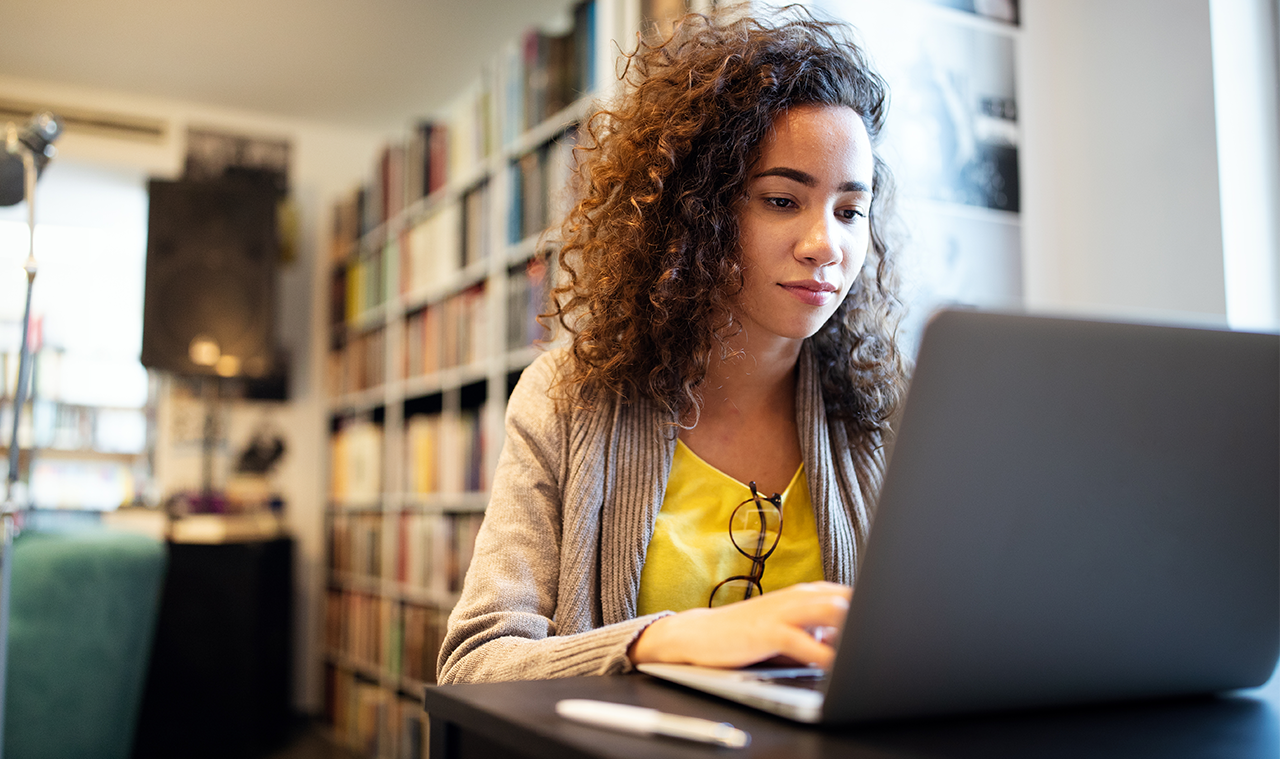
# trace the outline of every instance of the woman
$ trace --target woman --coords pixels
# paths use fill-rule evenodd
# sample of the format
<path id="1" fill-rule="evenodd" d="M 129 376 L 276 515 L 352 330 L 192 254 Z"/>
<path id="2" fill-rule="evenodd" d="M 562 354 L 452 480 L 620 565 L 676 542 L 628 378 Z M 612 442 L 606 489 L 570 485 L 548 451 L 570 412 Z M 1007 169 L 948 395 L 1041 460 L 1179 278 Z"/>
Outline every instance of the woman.
<path id="1" fill-rule="evenodd" d="M 665 44 L 641 47 L 629 58 L 628 89 L 616 106 L 592 117 L 580 172 L 581 200 L 562 225 L 561 273 L 553 314 L 573 338 L 567 347 L 543 355 L 525 371 L 509 402 L 504 449 L 462 597 L 454 609 L 439 660 L 440 683 L 617 673 L 649 660 L 733 667 L 778 658 L 825 666 L 834 654 L 821 632 L 842 624 L 883 469 L 882 441 L 902 393 L 905 371 L 892 334 L 896 319 L 895 266 L 883 232 L 889 176 L 871 148 L 883 122 L 887 92 L 843 28 L 795 11 L 778 23 L 689 16 Z"/>

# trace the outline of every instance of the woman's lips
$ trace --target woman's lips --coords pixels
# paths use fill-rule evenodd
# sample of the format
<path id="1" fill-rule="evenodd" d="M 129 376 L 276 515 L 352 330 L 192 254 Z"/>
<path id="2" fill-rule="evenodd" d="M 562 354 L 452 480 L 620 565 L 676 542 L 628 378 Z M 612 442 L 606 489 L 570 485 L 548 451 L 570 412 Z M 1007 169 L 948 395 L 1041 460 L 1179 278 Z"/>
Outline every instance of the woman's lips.
<path id="1" fill-rule="evenodd" d="M 778 283 L 789 293 L 803 303 L 813 306 L 823 306 L 829 303 L 835 297 L 837 290 L 836 286 L 829 282 L 822 282 L 814 280 L 803 280 Z"/>

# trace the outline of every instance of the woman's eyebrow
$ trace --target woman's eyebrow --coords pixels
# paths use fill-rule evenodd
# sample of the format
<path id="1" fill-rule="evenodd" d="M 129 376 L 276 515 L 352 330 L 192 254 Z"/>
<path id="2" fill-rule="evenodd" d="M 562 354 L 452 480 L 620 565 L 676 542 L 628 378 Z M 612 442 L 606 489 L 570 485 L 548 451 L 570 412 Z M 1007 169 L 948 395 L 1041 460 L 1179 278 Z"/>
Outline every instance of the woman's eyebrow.
<path id="1" fill-rule="evenodd" d="M 816 187 L 818 183 L 814 176 L 806 172 L 788 167 L 774 167 L 760 171 L 753 175 L 752 179 L 771 176 L 776 176 L 792 180 L 810 188 Z M 871 189 L 866 183 L 855 181 L 846 181 L 839 186 L 839 192 L 851 192 L 870 193 Z"/>

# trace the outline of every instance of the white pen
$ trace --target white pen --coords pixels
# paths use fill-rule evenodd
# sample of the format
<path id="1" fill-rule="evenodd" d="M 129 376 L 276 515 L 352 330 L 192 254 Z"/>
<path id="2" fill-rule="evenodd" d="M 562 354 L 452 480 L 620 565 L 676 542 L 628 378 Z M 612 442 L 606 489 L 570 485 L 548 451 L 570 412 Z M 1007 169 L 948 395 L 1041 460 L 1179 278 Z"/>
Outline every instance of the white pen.
<path id="1" fill-rule="evenodd" d="M 749 734 L 727 723 L 691 717 L 668 714 L 653 709 L 609 702 L 584 699 L 566 699 L 556 702 L 556 712 L 566 719 L 604 728 L 647 735 L 663 735 L 735 748 L 743 748 L 750 744 L 751 738 Z"/>

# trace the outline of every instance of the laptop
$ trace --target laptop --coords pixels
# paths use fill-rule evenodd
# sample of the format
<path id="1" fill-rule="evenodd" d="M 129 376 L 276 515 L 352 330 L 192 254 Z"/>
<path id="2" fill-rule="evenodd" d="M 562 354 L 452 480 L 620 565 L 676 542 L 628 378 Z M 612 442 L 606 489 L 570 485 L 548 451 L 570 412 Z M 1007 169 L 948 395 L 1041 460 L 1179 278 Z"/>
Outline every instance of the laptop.
<path id="1" fill-rule="evenodd" d="M 845 625 L 830 672 L 815 680 L 813 671 L 721 670 L 675 665 L 640 665 L 642 671 L 807 723 L 837 723 L 1205 693 L 1260 685 L 1272 675 L 1280 648 L 1280 335 L 953 310 L 934 315 L 925 333 Z M 776 681 L 808 677 L 808 688 Z"/>

